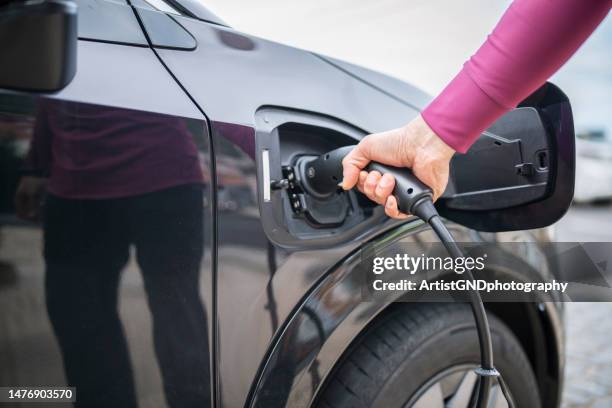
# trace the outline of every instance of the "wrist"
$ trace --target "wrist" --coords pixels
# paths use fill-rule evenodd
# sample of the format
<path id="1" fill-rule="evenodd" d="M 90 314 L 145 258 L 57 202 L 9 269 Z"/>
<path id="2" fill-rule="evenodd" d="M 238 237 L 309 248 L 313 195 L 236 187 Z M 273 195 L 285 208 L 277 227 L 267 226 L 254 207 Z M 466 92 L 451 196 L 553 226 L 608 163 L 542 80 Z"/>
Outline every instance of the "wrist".
<path id="1" fill-rule="evenodd" d="M 433 159 L 448 161 L 452 158 L 456 151 L 434 132 L 421 115 L 419 115 L 407 125 L 408 131 L 413 144 L 415 159 L 420 155 Z"/>

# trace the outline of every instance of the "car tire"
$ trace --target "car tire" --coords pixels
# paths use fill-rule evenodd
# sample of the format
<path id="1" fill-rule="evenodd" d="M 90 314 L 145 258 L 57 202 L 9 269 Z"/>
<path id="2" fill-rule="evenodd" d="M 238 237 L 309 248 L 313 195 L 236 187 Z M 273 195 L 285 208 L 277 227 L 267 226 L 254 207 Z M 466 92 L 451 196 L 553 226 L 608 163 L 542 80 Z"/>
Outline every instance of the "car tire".
<path id="1" fill-rule="evenodd" d="M 465 382 L 469 376 L 477 377 L 472 371 L 480 362 L 479 344 L 473 316 L 467 304 L 393 304 L 391 311 L 373 323 L 351 346 L 328 380 L 317 401 L 317 406 L 328 408 L 359 407 L 383 407 L 387 408 L 411 406 L 434 406 L 430 403 L 423 404 L 423 394 L 432 392 L 433 384 L 441 389 L 450 387 L 440 379 L 438 384 L 433 381 L 447 371 L 457 367 L 464 369 L 461 380 Z M 514 400 L 515 406 L 536 408 L 541 406 L 537 383 L 529 361 L 518 340 L 507 326 L 494 316 L 489 315 L 493 341 L 495 365 L 502 375 Z M 443 403 L 435 406 L 455 406 L 463 404 L 449 404 L 449 398 L 459 399 L 458 384 L 455 390 L 445 390 Z M 501 394 L 499 387 L 495 386 L 500 398 Z M 505 406 L 505 399 L 502 404 L 497 406 Z"/>

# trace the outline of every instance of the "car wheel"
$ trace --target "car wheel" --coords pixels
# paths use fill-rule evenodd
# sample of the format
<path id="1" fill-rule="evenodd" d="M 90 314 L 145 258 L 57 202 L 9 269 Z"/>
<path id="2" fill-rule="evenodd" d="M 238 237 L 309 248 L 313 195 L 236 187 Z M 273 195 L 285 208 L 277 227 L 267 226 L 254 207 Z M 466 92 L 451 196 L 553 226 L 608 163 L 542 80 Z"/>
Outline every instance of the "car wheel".
<path id="1" fill-rule="evenodd" d="M 474 320 L 469 306 L 464 304 L 403 304 L 395 304 L 392 311 L 377 321 L 353 344 L 329 379 L 318 400 L 317 406 L 329 408 L 352 407 L 365 407 L 462 408 L 467 407 L 477 379 L 473 369 L 479 365 L 479 345 Z M 529 362 L 519 342 L 509 328 L 498 319 L 490 315 L 495 363 L 507 384 L 516 407 L 541 407 L 536 380 Z M 489 407 L 499 408 L 508 406 L 499 387 L 496 383 L 491 390 Z"/>

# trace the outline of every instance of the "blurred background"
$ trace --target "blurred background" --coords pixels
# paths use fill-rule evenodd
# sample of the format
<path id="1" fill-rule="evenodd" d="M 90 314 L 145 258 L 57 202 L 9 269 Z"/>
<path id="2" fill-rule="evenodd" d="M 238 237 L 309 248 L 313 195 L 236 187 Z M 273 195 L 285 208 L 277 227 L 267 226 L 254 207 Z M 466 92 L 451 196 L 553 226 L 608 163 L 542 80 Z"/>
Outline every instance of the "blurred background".
<path id="1" fill-rule="evenodd" d="M 439 92 L 461 67 L 463 62 L 479 47 L 511 1 L 473 0 L 456 1 L 448 0 L 336 0 L 332 2 L 323 0 L 296 1 L 262 0 L 253 3 L 240 0 L 204 0 L 206 6 L 236 29 L 268 39 L 331 56 L 387 73 L 411 83 L 433 95 Z M 577 167 L 575 203 L 566 216 L 555 225 L 556 241 L 612 242 L 612 23 L 609 15 L 606 20 L 570 61 L 551 80 L 564 90 L 572 102 L 577 136 Z M 608 344 L 612 331 L 612 303 L 567 303 L 567 362 L 564 407 L 612 407 L 612 347 Z"/>

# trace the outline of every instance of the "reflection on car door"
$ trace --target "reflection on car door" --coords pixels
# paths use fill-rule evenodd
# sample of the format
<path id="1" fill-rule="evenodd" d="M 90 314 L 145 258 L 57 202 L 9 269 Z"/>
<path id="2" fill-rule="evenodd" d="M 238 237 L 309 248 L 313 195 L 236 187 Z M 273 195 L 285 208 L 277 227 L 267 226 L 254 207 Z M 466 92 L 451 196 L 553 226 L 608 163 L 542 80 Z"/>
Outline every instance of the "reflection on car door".
<path id="1" fill-rule="evenodd" d="M 158 61 L 150 48 L 138 43 L 115 44 L 90 40 L 79 42 L 77 76 L 67 89 L 51 97 L 46 97 L 0 91 L 0 301 L 0 386 L 76 386 L 76 406 L 209 406 L 211 395 L 210 354 L 211 226 L 210 153 L 207 126 L 204 118 Z"/>

